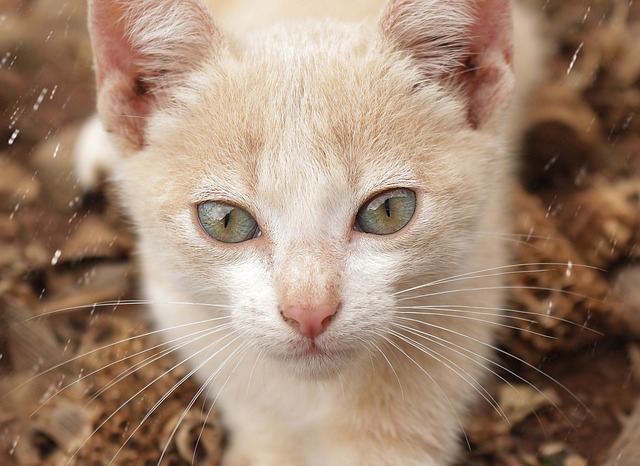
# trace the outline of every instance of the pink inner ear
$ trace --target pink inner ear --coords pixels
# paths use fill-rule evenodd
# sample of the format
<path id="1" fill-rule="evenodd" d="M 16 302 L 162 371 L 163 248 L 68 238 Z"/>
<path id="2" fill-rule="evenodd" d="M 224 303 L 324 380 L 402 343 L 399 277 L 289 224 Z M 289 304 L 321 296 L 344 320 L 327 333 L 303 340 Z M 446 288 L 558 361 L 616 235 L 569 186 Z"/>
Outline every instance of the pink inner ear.
<path id="1" fill-rule="evenodd" d="M 223 41 L 207 10 L 199 0 L 90 0 L 89 18 L 92 43 L 95 57 L 99 112 L 106 129 L 115 134 L 125 151 L 135 151 L 144 146 L 145 132 L 149 113 L 169 103 L 163 96 L 181 82 L 183 75 L 196 68 L 216 48 L 221 47 Z"/>
<path id="2" fill-rule="evenodd" d="M 427 81 L 439 81 L 448 86 L 457 87 L 467 99 L 468 121 L 476 129 L 491 120 L 508 100 L 513 88 L 512 59 L 511 0 L 390 0 L 381 21 L 382 33 L 393 41 L 396 47 L 409 53 Z"/>
<path id="3" fill-rule="evenodd" d="M 98 109 L 107 130 L 115 134 L 126 148 L 137 150 L 143 146 L 144 120 L 149 114 L 149 98 L 138 91 L 140 76 L 135 66 L 140 60 L 140 55 L 134 48 L 128 35 L 126 19 L 127 15 L 126 3 L 117 1 L 95 0 L 90 3 L 90 16 L 91 36 L 96 66 L 96 78 L 98 94 Z"/>
<path id="4" fill-rule="evenodd" d="M 468 63 L 469 68 L 469 76 L 463 76 L 463 85 L 466 90 L 469 101 L 469 120 L 473 127 L 478 128 L 491 117 L 495 109 L 500 107 L 503 102 L 508 99 L 513 90 L 514 80 L 512 71 L 513 55 L 511 11 L 511 3 L 507 0 L 478 0 L 476 6 L 475 20 L 470 32 L 472 40 Z"/>

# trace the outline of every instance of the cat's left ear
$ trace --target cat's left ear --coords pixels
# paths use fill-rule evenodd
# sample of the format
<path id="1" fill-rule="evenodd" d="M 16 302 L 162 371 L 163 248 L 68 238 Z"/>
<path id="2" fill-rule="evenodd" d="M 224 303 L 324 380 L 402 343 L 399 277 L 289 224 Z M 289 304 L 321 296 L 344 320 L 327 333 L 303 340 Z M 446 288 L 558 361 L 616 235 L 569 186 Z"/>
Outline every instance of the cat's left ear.
<path id="1" fill-rule="evenodd" d="M 89 0 L 89 24 L 95 60 L 98 100 L 98 110 L 105 129 L 115 135 L 118 143 L 125 152 L 134 152 L 144 147 L 147 122 L 152 113 L 170 104 L 169 96 L 176 86 L 180 86 L 188 73 L 195 70 L 204 60 L 221 47 L 223 39 L 205 6 L 198 0 Z"/>
<path id="2" fill-rule="evenodd" d="M 494 117 L 502 114 L 503 107 L 511 98 L 514 86 L 512 41 L 511 0 L 389 0 L 380 20 L 380 26 L 383 37 L 391 42 L 397 50 L 408 54 L 418 67 L 423 80 L 440 82 L 453 92 L 460 92 L 466 104 L 469 124 L 476 129 L 491 123 Z"/>

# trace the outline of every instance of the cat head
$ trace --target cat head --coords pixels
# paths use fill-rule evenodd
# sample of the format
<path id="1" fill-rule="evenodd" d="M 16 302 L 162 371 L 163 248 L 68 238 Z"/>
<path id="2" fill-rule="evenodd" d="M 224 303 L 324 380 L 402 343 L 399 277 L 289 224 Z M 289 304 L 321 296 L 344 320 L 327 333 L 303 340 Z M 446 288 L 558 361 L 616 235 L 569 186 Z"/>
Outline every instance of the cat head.
<path id="1" fill-rule="evenodd" d="M 96 62 L 99 114 L 124 155 L 114 175 L 123 203 L 137 227 L 146 280 L 173 289 L 183 301 L 226 304 L 235 325 L 262 350 L 295 366 L 311 369 L 344 360 L 367 342 L 384 337 L 384 330 L 392 323 L 398 289 L 456 274 L 473 248 L 480 247 L 478 231 L 499 203 L 496 187 L 505 175 L 506 144 L 501 134 L 512 89 L 509 1 L 497 0 L 390 0 L 376 23 L 344 24 L 326 21 L 293 23 L 239 36 L 223 34 L 199 1 L 92 0 L 90 19 Z"/>

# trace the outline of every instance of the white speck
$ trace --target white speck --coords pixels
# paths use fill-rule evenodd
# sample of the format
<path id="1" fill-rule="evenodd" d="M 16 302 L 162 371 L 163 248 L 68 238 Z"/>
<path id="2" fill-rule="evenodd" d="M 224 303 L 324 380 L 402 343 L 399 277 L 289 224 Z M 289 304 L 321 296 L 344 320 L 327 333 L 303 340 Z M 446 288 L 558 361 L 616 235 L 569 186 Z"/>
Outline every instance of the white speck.
<path id="1" fill-rule="evenodd" d="M 11 56 L 11 52 L 6 52 L 2 58 L 0 60 L 0 68 L 4 67 L 4 66 L 8 61 Z"/>
<path id="2" fill-rule="evenodd" d="M 553 302 L 551 301 L 549 301 L 548 306 L 546 311 L 546 315 L 551 315 L 551 313 L 553 306 Z"/>
<path id="3" fill-rule="evenodd" d="M 57 158 L 56 157 L 59 151 L 60 147 L 60 143 L 59 142 L 56 146 L 56 147 L 53 154 L 53 158 Z"/>
<path id="4" fill-rule="evenodd" d="M 14 207 L 14 208 L 10 214 L 9 219 L 12 221 L 20 207 L 20 203 L 18 201 Z"/>
<path id="5" fill-rule="evenodd" d="M 45 97 L 48 92 L 48 90 L 45 86 L 42 90 L 33 106 L 33 111 L 37 111 L 44 100 Z"/>
<path id="6" fill-rule="evenodd" d="M 565 272 L 566 277 L 570 277 L 572 273 L 572 269 L 573 265 L 572 261 L 569 260 L 567 264 L 567 268 Z"/>
<path id="7" fill-rule="evenodd" d="M 56 265 L 58 261 L 61 256 L 62 251 L 58 249 L 59 250 L 56 250 L 51 260 L 51 265 Z"/>
<path id="8" fill-rule="evenodd" d="M 621 126 L 622 131 L 623 130 L 626 130 L 629 126 L 633 119 L 636 113 L 632 112 L 630 113 L 629 113 L 623 122 Z"/>
<path id="9" fill-rule="evenodd" d="M 579 46 L 573 56 L 567 70 L 567 75 L 569 75 L 573 68 L 577 59 L 578 55 L 583 47 L 585 42 L 581 42 Z"/>
<path id="10" fill-rule="evenodd" d="M 19 434 L 12 443 L 9 454 L 12 456 L 14 455 L 15 451 L 15 450 L 20 439 L 20 438 Z"/>
<path id="11" fill-rule="evenodd" d="M 14 143 L 20 132 L 20 129 L 15 129 L 8 141 L 8 145 L 12 145 Z"/>
<path id="12" fill-rule="evenodd" d="M 584 15 L 582 19 L 582 23 L 583 25 L 586 21 L 587 17 L 588 17 L 591 10 L 590 6 L 588 6 Z"/>
<path id="13" fill-rule="evenodd" d="M 53 100 L 54 96 L 55 95 L 57 91 L 58 85 L 55 85 L 52 90 L 50 94 L 49 100 Z"/>
<path id="14" fill-rule="evenodd" d="M 544 171 L 549 171 L 549 170 L 557 161 L 559 157 L 557 154 L 555 157 L 554 155 L 544 167 Z"/>

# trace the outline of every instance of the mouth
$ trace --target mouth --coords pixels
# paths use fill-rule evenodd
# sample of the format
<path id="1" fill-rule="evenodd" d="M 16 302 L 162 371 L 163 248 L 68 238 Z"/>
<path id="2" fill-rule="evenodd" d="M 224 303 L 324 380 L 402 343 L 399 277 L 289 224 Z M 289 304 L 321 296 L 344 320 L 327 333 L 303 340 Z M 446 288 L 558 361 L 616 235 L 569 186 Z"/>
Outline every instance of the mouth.
<path id="1" fill-rule="evenodd" d="M 279 353 L 278 358 L 284 364 L 294 373 L 301 373 L 307 375 L 320 376 L 325 377 L 340 371 L 346 362 L 350 359 L 348 351 L 335 349 L 314 341 L 305 339 L 304 341 L 296 341 L 285 353 Z"/>

